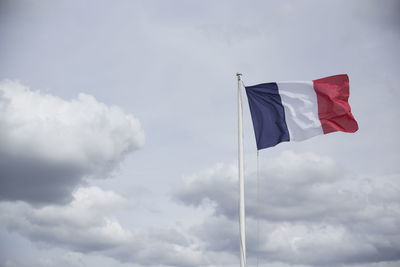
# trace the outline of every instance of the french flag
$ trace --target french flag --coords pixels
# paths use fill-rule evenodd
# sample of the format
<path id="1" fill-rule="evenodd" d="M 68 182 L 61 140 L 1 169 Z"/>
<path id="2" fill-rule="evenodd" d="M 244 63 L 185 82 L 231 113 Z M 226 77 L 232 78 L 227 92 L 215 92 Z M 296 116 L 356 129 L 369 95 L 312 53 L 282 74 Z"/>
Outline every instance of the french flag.
<path id="1" fill-rule="evenodd" d="M 299 82 L 279 82 L 265 83 L 252 86 L 245 86 L 254 128 L 258 150 L 265 148 L 274 146 L 280 142 L 291 141 L 301 141 L 319 135 L 339 131 L 352 133 L 358 131 L 358 125 L 351 112 L 350 106 L 348 102 L 349 94 L 349 77 L 345 74 L 341 74 L 311 81 Z"/>

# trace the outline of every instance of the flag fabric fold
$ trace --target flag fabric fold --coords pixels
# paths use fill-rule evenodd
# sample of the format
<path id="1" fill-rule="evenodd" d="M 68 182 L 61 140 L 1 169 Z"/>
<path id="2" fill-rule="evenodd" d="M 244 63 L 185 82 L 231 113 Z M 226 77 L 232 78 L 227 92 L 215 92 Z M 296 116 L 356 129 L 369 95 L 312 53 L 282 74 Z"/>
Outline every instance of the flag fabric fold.
<path id="1" fill-rule="evenodd" d="M 279 82 L 265 83 L 252 86 L 245 86 L 246 92 L 248 99 L 258 150 L 265 148 L 274 146 L 280 142 L 291 141 L 302 141 L 317 135 L 326 134 L 337 131 L 348 132 L 352 133 L 358 131 L 358 125 L 351 112 L 350 106 L 348 102 L 349 94 L 349 79 L 346 74 L 342 74 L 311 81 L 301 82 Z"/>

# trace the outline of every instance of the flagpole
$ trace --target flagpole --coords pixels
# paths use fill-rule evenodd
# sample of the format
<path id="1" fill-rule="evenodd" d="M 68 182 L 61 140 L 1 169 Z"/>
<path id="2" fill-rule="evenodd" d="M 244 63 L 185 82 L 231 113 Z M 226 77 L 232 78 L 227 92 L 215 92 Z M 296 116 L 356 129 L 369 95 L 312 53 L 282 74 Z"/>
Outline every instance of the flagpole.
<path id="1" fill-rule="evenodd" d="M 244 187 L 244 163 L 243 140 L 243 107 L 242 103 L 241 80 L 241 73 L 236 73 L 238 84 L 238 107 L 237 105 L 238 111 L 238 162 L 239 184 L 239 218 L 240 240 L 240 267 L 246 267 L 246 243 L 245 228 L 246 230 L 245 223 L 245 210 Z"/>

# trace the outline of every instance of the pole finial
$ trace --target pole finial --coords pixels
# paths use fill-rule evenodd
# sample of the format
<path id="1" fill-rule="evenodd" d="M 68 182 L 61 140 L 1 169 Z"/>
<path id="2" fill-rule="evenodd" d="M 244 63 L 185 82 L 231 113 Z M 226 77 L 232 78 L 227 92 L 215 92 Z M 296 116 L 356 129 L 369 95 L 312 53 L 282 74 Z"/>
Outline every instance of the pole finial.
<path id="1" fill-rule="evenodd" d="M 238 79 L 239 82 L 241 79 L 242 73 L 237 72 L 236 75 Z"/>

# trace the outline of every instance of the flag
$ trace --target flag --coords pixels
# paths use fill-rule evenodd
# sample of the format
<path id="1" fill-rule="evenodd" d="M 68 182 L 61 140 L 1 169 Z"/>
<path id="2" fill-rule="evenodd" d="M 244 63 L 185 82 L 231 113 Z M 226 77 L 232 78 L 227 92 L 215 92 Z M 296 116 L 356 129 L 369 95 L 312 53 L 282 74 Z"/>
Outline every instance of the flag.
<path id="1" fill-rule="evenodd" d="M 310 81 L 302 82 L 277 82 L 265 83 L 252 86 L 245 86 L 246 92 L 248 99 L 258 150 L 265 148 L 274 146 L 280 142 L 291 141 L 302 141 L 317 135 L 326 134 L 337 131 L 348 132 L 352 133 L 358 131 L 358 125 L 351 112 L 350 106 L 348 102 L 349 94 L 349 79 L 347 74 L 342 74 Z"/>

